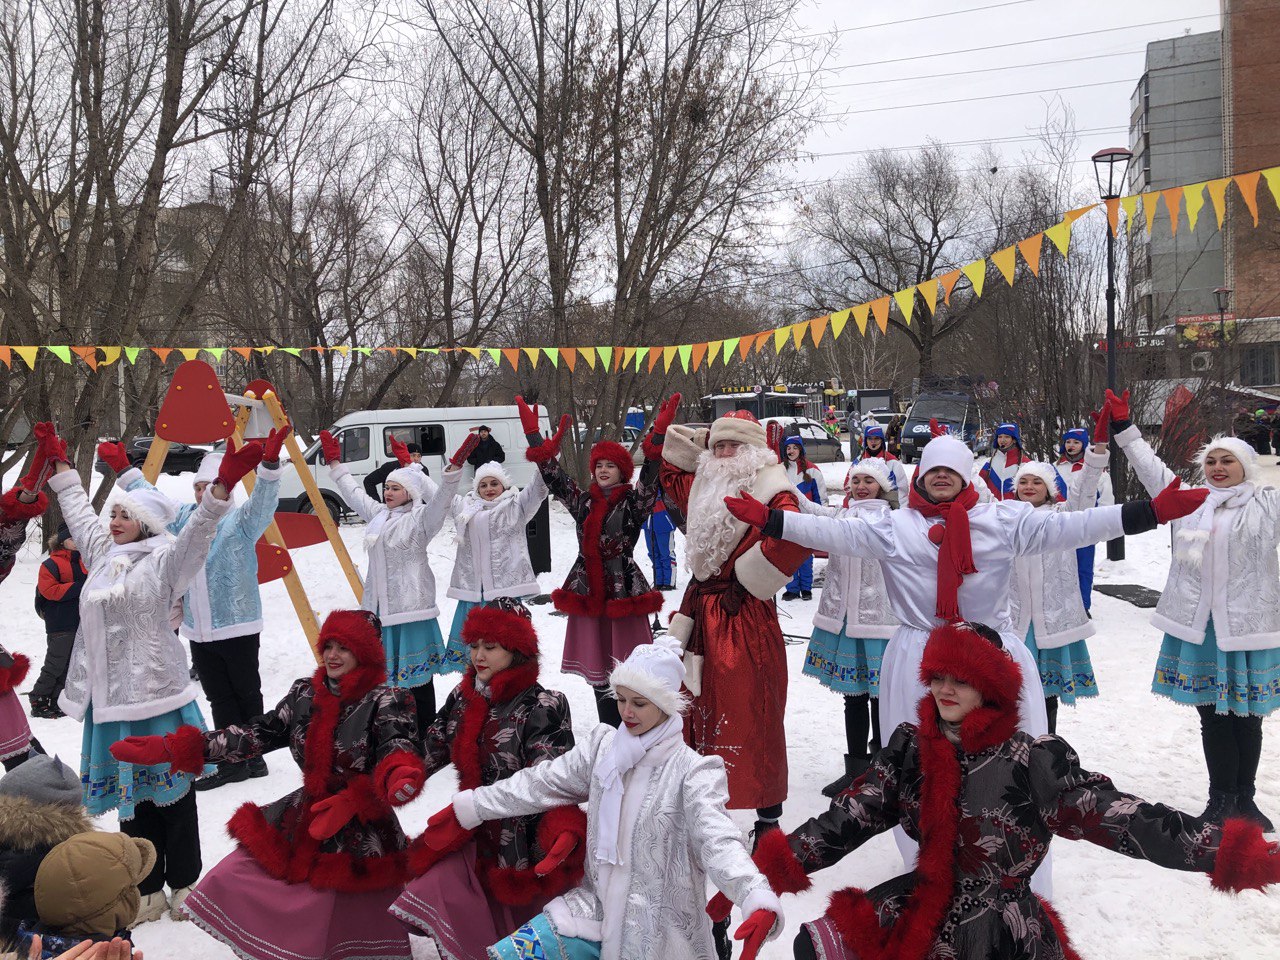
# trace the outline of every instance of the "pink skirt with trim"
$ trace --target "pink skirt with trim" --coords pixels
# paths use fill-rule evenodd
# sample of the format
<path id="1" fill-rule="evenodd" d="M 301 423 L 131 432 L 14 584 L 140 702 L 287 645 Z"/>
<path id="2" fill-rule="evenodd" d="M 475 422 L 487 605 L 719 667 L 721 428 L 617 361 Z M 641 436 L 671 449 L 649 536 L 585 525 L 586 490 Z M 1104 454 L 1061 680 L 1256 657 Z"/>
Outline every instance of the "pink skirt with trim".
<path id="1" fill-rule="evenodd" d="M 562 663 L 562 672 L 582 676 L 590 685 L 601 686 L 607 683 L 616 661 L 623 662 L 638 645 L 652 642 L 653 636 L 649 619 L 643 614 L 612 619 L 607 617 L 592 617 L 569 614 Z"/>
<path id="2" fill-rule="evenodd" d="M 0 695 L 0 761 L 9 759 L 28 751 L 31 739 L 31 732 L 26 714 L 16 693 L 8 691 Z"/>

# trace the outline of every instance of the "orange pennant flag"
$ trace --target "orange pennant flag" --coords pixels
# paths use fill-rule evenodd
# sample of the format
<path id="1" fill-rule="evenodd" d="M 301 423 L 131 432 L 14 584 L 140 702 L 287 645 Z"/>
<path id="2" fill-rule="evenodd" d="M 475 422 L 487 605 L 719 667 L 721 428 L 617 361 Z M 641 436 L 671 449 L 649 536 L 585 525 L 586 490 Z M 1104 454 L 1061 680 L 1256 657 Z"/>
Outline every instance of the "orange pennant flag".
<path id="1" fill-rule="evenodd" d="M 158 356 L 162 363 L 167 361 L 168 356 L 172 353 L 172 348 L 153 347 L 152 351 Z"/>
<path id="2" fill-rule="evenodd" d="M 1161 191 L 1169 216 L 1172 235 L 1176 236 L 1179 220 L 1179 214 L 1183 197 L 1183 190 L 1179 186 Z"/>
<path id="3" fill-rule="evenodd" d="M 754 335 L 749 334 L 741 338 L 738 345 L 738 352 L 740 360 L 745 360 L 756 338 Z"/>
<path id="4" fill-rule="evenodd" d="M 662 349 L 655 347 L 649 350 L 648 355 L 648 366 L 647 371 L 651 373 L 662 355 Z"/>
<path id="5" fill-rule="evenodd" d="M 1225 198 L 1227 188 L 1230 182 L 1230 178 L 1220 178 L 1208 182 L 1207 187 L 1213 206 L 1217 223 L 1219 230 L 1222 227 L 1225 215 Z"/>
<path id="6" fill-rule="evenodd" d="M 697 371 L 709 348 L 709 343 L 706 342 L 692 345 L 691 364 L 693 371 Z"/>
<path id="7" fill-rule="evenodd" d="M 1018 242 L 1017 246 L 1033 275 L 1038 277 L 1044 234 L 1040 233 Z"/>
<path id="8" fill-rule="evenodd" d="M 1093 210 L 1098 204 L 1094 203 L 1086 206 L 1069 211 L 1063 219 L 1069 224 L 1074 224 L 1074 222 Z"/>
<path id="9" fill-rule="evenodd" d="M 809 326 L 811 333 L 811 338 L 815 346 L 819 345 L 825 333 L 831 318 L 829 314 L 828 315 L 809 321 Z"/>
<path id="10" fill-rule="evenodd" d="M 870 305 L 871 312 L 878 326 L 882 333 L 887 333 L 887 328 L 890 305 L 890 296 L 884 296 L 872 302 Z"/>
<path id="11" fill-rule="evenodd" d="M 513 369 L 518 369 L 520 352 L 518 348 L 502 348 L 501 353 L 511 365 Z"/>
<path id="12" fill-rule="evenodd" d="M 560 356 L 565 362 L 570 372 L 573 373 L 575 369 L 577 356 L 577 352 L 576 348 L 570 347 L 562 347 L 560 350 Z"/>
<path id="13" fill-rule="evenodd" d="M 97 353 L 97 348 L 92 346 L 72 346 L 71 350 L 76 354 L 94 371 L 98 370 Z"/>
<path id="14" fill-rule="evenodd" d="M 852 311 L 853 317 L 861 335 L 865 335 L 867 330 L 870 311 L 870 304 L 865 303 L 854 307 Z"/>
<path id="15" fill-rule="evenodd" d="M 1250 212 L 1255 228 L 1259 223 L 1259 217 L 1256 193 L 1261 174 L 1257 172 L 1234 175 L 1234 179 L 1244 201 Z"/>
<path id="16" fill-rule="evenodd" d="M 1114 237 L 1118 234 L 1120 202 L 1119 198 L 1108 198 L 1105 202 L 1109 230 Z"/>
<path id="17" fill-rule="evenodd" d="M 12 352 L 10 346 L 0 346 L 0 362 L 2 362 L 6 368 L 11 368 Z"/>
<path id="18" fill-rule="evenodd" d="M 1010 286 L 1014 284 L 1016 265 L 1016 247 L 1012 245 L 998 251 L 991 256 L 991 260 Z"/>
<path id="19" fill-rule="evenodd" d="M 764 348 L 770 341 L 772 331 L 765 331 L 756 335 L 755 351 L 758 353 L 762 352 Z"/>
<path id="20" fill-rule="evenodd" d="M 924 300 L 931 315 L 936 313 L 937 298 L 939 286 L 939 282 L 936 278 L 932 278 L 916 286 Z"/>
<path id="21" fill-rule="evenodd" d="M 252 348 L 248 347 L 232 347 L 231 350 L 246 360 L 248 360 L 252 353 Z"/>
<path id="22" fill-rule="evenodd" d="M 961 275 L 961 270 L 955 269 L 944 274 L 939 277 L 939 281 L 943 291 L 945 304 L 950 306 L 950 300 L 953 290 Z"/>
<path id="23" fill-rule="evenodd" d="M 1159 201 L 1160 193 L 1152 191 L 1141 195 L 1143 207 L 1146 231 L 1149 238 L 1151 236 L 1155 217 Z"/>
<path id="24" fill-rule="evenodd" d="M 805 333 L 808 329 L 808 322 L 794 324 L 789 328 L 791 333 L 794 345 L 797 350 L 801 349 Z"/>

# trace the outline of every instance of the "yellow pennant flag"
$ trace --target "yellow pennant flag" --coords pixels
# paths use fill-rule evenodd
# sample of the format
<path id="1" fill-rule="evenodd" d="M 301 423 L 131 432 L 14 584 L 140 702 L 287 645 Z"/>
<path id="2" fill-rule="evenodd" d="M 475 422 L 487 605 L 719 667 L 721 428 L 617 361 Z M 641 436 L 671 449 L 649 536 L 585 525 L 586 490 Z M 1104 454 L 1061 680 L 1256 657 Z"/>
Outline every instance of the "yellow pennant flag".
<path id="1" fill-rule="evenodd" d="M 36 364 L 36 360 L 39 350 L 39 346 L 16 346 L 12 348 L 24 361 L 30 369 L 34 369 Z"/>
<path id="2" fill-rule="evenodd" d="M 637 348 L 633 347 L 624 347 L 622 359 L 620 366 L 623 368 L 629 367 L 633 361 Z"/>
<path id="3" fill-rule="evenodd" d="M 882 333 L 887 333 L 887 329 L 890 303 L 890 297 L 886 296 L 877 299 L 870 304 L 870 308 L 873 316 L 878 326 Z"/>
<path id="4" fill-rule="evenodd" d="M 1164 198 L 1170 221 L 1171 235 L 1176 236 L 1179 223 L 1179 213 L 1183 196 L 1182 188 L 1173 187 L 1160 192 Z"/>
<path id="5" fill-rule="evenodd" d="M 914 308 L 915 296 L 915 287 L 913 286 L 903 290 L 898 291 L 893 294 L 893 299 L 896 302 L 906 324 L 910 325 Z M 882 325 L 882 333 L 884 328 Z"/>
<path id="6" fill-rule="evenodd" d="M 1207 188 L 1214 210 L 1218 228 L 1222 228 L 1225 215 L 1225 196 L 1231 177 L 1212 180 L 1207 183 Z"/>
<path id="7" fill-rule="evenodd" d="M 1149 238 L 1151 236 L 1155 217 L 1159 200 L 1159 193 L 1154 191 L 1142 194 L 1142 197 L 1146 231 Z"/>
<path id="8" fill-rule="evenodd" d="M 410 358 L 416 360 L 420 348 L 414 347 L 399 347 L 398 349 L 408 354 Z"/>
<path id="9" fill-rule="evenodd" d="M 720 354 L 724 341 L 720 340 L 710 341 L 708 348 L 707 359 L 708 366 L 713 366 L 717 358 Z"/>
<path id="10" fill-rule="evenodd" d="M 1137 195 L 1129 195 L 1119 199 L 1120 206 L 1124 210 L 1126 219 L 1126 232 L 1131 233 L 1136 220 L 1137 208 L 1141 198 Z"/>
<path id="11" fill-rule="evenodd" d="M 196 359 L 200 351 L 199 348 L 179 348 L 179 351 L 186 361 L 191 361 Z"/>
<path id="12" fill-rule="evenodd" d="M 1184 187 L 1183 190 L 1189 227 L 1193 232 L 1196 226 L 1198 215 L 1204 204 L 1204 191 L 1206 184 L 1202 182 Z"/>
<path id="13" fill-rule="evenodd" d="M 1039 233 L 1031 237 L 1018 242 L 1017 246 L 1033 275 L 1038 277 L 1040 261 L 1042 252 L 1043 233 Z"/>
<path id="14" fill-rule="evenodd" d="M 852 308 L 852 314 L 859 331 L 861 335 L 866 335 L 870 310 L 870 304 L 864 303 Z"/>
<path id="15" fill-rule="evenodd" d="M 676 346 L 665 346 L 663 349 L 663 359 L 666 372 L 670 371 L 673 358 L 676 356 L 678 349 Z"/>
<path id="16" fill-rule="evenodd" d="M 982 295 L 986 272 L 986 262 L 984 258 L 980 260 L 969 264 L 961 268 L 962 272 L 969 280 L 976 296 Z"/>
<path id="17" fill-rule="evenodd" d="M 1016 265 L 1016 247 L 1011 245 L 998 251 L 992 255 L 991 260 L 1010 287 L 1014 284 Z"/>
<path id="18" fill-rule="evenodd" d="M 541 352 L 539 348 L 535 347 L 526 347 L 521 349 L 528 358 L 533 368 L 536 369 Z"/>
<path id="19" fill-rule="evenodd" d="M 1276 204 L 1280 208 L 1280 167 L 1273 167 L 1262 171 L 1262 175 L 1266 182 Z"/>
<path id="20" fill-rule="evenodd" d="M 826 315 L 809 321 L 810 334 L 815 347 L 819 345 L 826 331 L 830 319 L 830 315 Z"/>
<path id="21" fill-rule="evenodd" d="M 937 298 L 938 294 L 939 281 L 934 277 L 920 284 L 917 287 L 931 315 L 936 313 Z"/>
<path id="22" fill-rule="evenodd" d="M 793 325 L 789 328 L 793 339 L 794 345 L 797 350 L 801 348 L 805 332 L 808 330 L 808 323 L 798 323 Z"/>
<path id="23" fill-rule="evenodd" d="M 596 348 L 592 347 L 579 347 L 578 351 L 581 357 L 587 361 L 589 367 L 593 370 L 596 368 L 597 359 Z"/>
<path id="24" fill-rule="evenodd" d="M 841 335 L 852 313 L 853 310 L 848 309 L 830 314 L 831 328 L 832 337 L 838 339 Z"/>
<path id="25" fill-rule="evenodd" d="M 461 348 L 471 355 L 474 359 L 479 360 L 481 355 L 481 348 L 473 346 Z"/>
<path id="26" fill-rule="evenodd" d="M 773 330 L 773 340 L 775 348 L 775 353 L 780 353 L 782 346 L 785 342 L 787 336 L 790 331 L 790 327 L 780 327 Z"/>
<path id="27" fill-rule="evenodd" d="M 122 349 L 120 346 L 104 346 L 100 348 L 103 352 L 104 358 L 103 365 L 110 365 L 118 361 L 121 355 Z"/>
<path id="28" fill-rule="evenodd" d="M 1067 257 L 1072 232 L 1070 223 L 1065 220 L 1043 231 L 1044 235 L 1048 237 L 1063 257 Z"/>

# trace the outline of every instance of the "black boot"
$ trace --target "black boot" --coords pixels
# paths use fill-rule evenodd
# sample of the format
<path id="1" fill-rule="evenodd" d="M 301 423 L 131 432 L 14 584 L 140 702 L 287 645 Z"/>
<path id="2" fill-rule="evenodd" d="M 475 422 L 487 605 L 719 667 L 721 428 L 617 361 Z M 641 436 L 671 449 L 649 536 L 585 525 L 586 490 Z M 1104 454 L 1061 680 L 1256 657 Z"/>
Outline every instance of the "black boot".
<path id="1" fill-rule="evenodd" d="M 869 766 L 869 757 L 844 754 L 845 774 L 822 789 L 821 793 L 828 798 L 834 798 L 848 789 L 856 779 L 866 772 Z"/>
<path id="2" fill-rule="evenodd" d="M 755 823 L 753 828 L 749 836 L 749 846 L 751 854 L 754 855 L 761 839 L 765 834 L 774 830 L 779 830 L 780 826 L 777 820 L 758 819 Z"/>
<path id="3" fill-rule="evenodd" d="M 1204 811 L 1201 815 L 1201 818 L 1215 824 L 1221 825 L 1228 818 L 1238 814 L 1237 793 L 1210 788 L 1209 801 Z"/>
<path id="4" fill-rule="evenodd" d="M 268 768 L 263 757 L 259 756 L 251 759 L 246 763 L 248 770 L 248 774 L 250 778 L 260 778 L 268 776 L 269 772 Z"/>
<path id="5" fill-rule="evenodd" d="M 230 783 L 242 782 L 249 779 L 250 772 L 246 763 L 224 763 L 219 765 L 215 773 L 199 778 L 195 783 L 195 790 L 203 792 L 218 788 Z"/>
<path id="6" fill-rule="evenodd" d="M 732 941 L 729 935 L 729 919 L 714 922 L 712 927 L 713 937 L 718 960 L 732 960 Z"/>
<path id="7" fill-rule="evenodd" d="M 1256 823 L 1264 833 L 1273 833 L 1275 829 L 1273 823 L 1259 809 L 1256 805 L 1254 798 L 1255 791 L 1253 787 L 1247 787 L 1240 790 L 1236 795 L 1236 815 Z"/>

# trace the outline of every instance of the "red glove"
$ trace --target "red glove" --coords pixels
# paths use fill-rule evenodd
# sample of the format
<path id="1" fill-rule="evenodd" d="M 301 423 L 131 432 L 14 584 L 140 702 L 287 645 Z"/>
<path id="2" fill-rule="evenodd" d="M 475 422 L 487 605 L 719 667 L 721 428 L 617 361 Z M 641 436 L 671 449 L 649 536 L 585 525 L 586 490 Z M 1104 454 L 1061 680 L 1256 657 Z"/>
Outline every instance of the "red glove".
<path id="1" fill-rule="evenodd" d="M 307 829 L 310 836 L 317 840 L 326 840 L 338 833 L 357 813 L 357 803 L 345 789 L 331 796 L 315 802 L 310 809 L 314 816 Z"/>
<path id="2" fill-rule="evenodd" d="M 402 765 L 395 768 L 387 775 L 386 790 L 389 801 L 396 805 L 401 805 L 409 802 L 420 792 L 425 782 L 425 772 L 420 766 Z"/>
<path id="3" fill-rule="evenodd" d="M 116 760 L 140 766 L 153 766 L 172 761 L 172 754 L 164 736 L 131 736 L 111 744 L 109 751 Z"/>
<path id="4" fill-rule="evenodd" d="M 744 941 L 744 945 L 741 960 L 755 960 L 762 945 L 776 922 L 777 916 L 772 910 L 757 909 L 737 929 L 734 934 L 734 939 Z"/>
<path id="5" fill-rule="evenodd" d="M 31 430 L 38 441 L 31 465 L 26 475 L 21 479 L 20 484 L 26 491 L 34 491 L 39 489 L 52 473 L 53 466 L 60 462 L 69 462 L 67 455 L 67 445 L 57 434 L 53 424 L 49 422 L 37 422 Z"/>
<path id="6" fill-rule="evenodd" d="M 461 468 L 468 458 L 478 445 L 480 440 L 478 434 L 473 433 L 469 433 L 460 446 L 455 452 L 450 459 L 450 465 L 455 468 Z"/>
<path id="7" fill-rule="evenodd" d="M 105 463 L 117 474 L 123 473 L 131 467 L 125 445 L 121 442 L 101 442 L 97 448 L 98 458 Z"/>
<path id="8" fill-rule="evenodd" d="M 401 466 L 408 466 L 413 462 L 406 443 L 395 438 L 391 438 L 390 445 L 392 454 Z"/>
<path id="9" fill-rule="evenodd" d="M 714 923 L 721 923 L 729 918 L 732 908 L 732 901 L 723 893 L 717 893 L 707 904 L 705 911 Z"/>
<path id="10" fill-rule="evenodd" d="M 682 398 L 680 393 L 673 393 L 661 406 L 655 418 L 652 428 L 652 433 L 656 436 L 660 436 L 666 433 L 669 427 L 673 423 Z"/>
<path id="11" fill-rule="evenodd" d="M 1106 392 L 1106 402 L 1110 410 L 1110 418 L 1112 422 L 1126 421 L 1131 420 L 1131 414 L 1129 402 L 1130 392 L 1127 388 L 1119 398 L 1109 388 Z"/>
<path id="12" fill-rule="evenodd" d="M 562 865 L 571 854 L 577 845 L 577 837 L 569 832 L 564 832 L 559 835 L 546 855 L 535 867 L 535 875 L 540 876 L 546 876 Z"/>
<path id="13" fill-rule="evenodd" d="M 1090 414 L 1095 424 L 1092 436 L 1092 443 L 1105 446 L 1109 440 L 1109 429 L 1112 418 L 1109 400 L 1104 402 L 1100 410 Z"/>
<path id="14" fill-rule="evenodd" d="M 263 453 L 262 460 L 271 463 L 277 463 L 280 459 L 281 451 L 285 441 L 292 431 L 291 425 L 287 423 L 283 428 L 272 429 L 263 444 Z"/>
<path id="15" fill-rule="evenodd" d="M 330 465 L 336 465 L 341 463 L 341 447 L 339 443 L 330 431 L 325 430 L 320 432 L 320 438 L 323 457 L 326 463 Z"/>
<path id="16" fill-rule="evenodd" d="M 427 829 L 421 837 L 428 847 L 437 850 L 445 850 L 455 846 L 468 838 L 472 832 L 463 827 L 458 820 L 452 803 L 429 818 Z"/>
<path id="17" fill-rule="evenodd" d="M 250 441 L 234 451 L 228 451 L 224 454 L 220 467 L 217 480 L 229 494 L 244 476 L 254 470 L 263 459 L 263 445 L 255 441 Z"/>
<path id="18" fill-rule="evenodd" d="M 740 498 L 728 497 L 724 498 L 725 505 L 731 514 L 737 519 L 754 527 L 763 529 L 769 518 L 769 508 L 764 504 L 745 491 L 740 490 Z"/>
<path id="19" fill-rule="evenodd" d="M 1189 515 L 1199 508 L 1209 495 L 1209 490 L 1203 487 L 1199 488 L 1181 489 L 1181 479 L 1177 477 L 1150 502 L 1158 523 L 1163 524 Z"/>

